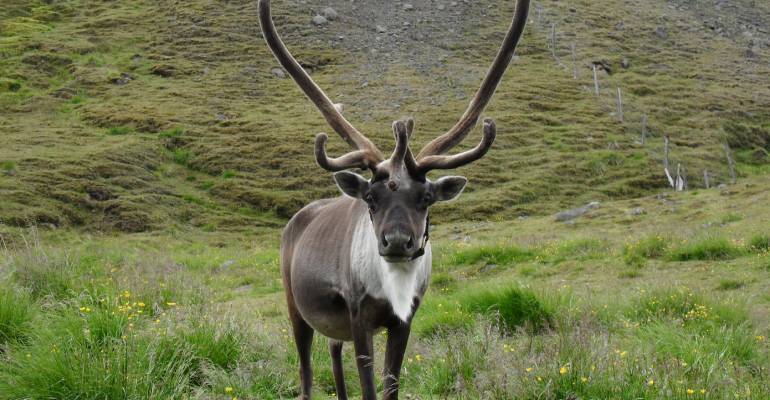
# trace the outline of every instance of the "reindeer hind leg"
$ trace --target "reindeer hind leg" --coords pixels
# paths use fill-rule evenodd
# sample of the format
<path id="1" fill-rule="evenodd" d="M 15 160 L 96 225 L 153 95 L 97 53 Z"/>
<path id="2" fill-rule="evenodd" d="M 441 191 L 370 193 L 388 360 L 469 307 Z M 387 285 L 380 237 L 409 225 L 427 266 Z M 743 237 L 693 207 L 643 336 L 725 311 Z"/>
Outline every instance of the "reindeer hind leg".
<path id="1" fill-rule="evenodd" d="M 294 338 L 299 357 L 300 367 L 300 376 L 301 394 L 300 399 L 307 400 L 311 398 L 312 381 L 313 381 L 311 361 L 312 344 L 313 340 L 314 332 L 313 328 L 304 320 L 296 309 L 291 303 L 289 306 L 289 313 L 293 331 Z"/>
<path id="2" fill-rule="evenodd" d="M 346 388 L 344 378 L 342 358 L 342 353 L 343 343 L 344 342 L 330 339 L 329 344 L 329 348 L 332 361 L 332 365 L 336 391 L 336 397 L 340 400 L 347 400 Z"/>

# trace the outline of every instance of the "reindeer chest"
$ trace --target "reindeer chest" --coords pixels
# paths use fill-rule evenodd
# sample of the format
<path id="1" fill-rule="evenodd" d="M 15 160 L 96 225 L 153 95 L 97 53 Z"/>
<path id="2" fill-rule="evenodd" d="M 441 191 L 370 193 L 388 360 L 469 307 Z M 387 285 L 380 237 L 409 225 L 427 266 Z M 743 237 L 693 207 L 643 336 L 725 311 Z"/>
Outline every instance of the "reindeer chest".
<path id="1" fill-rule="evenodd" d="M 407 262 L 397 263 L 389 263 L 379 256 L 376 240 L 368 218 L 362 218 L 356 228 L 352 243 L 350 257 L 351 285 L 372 298 L 389 305 L 393 312 L 399 319 L 406 321 L 411 315 L 415 297 L 422 295 L 427 285 L 431 270 L 431 254 L 430 243 L 426 244 L 424 253 L 421 257 Z"/>

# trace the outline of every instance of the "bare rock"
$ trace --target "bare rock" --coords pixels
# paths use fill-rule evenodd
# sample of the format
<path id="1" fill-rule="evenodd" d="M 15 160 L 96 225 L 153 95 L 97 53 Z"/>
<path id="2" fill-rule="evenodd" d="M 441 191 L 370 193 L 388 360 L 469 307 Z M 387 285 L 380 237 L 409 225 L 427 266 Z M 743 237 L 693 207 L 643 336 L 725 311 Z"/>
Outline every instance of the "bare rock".
<path id="1" fill-rule="evenodd" d="M 331 7 L 327 7 L 323 9 L 322 13 L 325 18 L 329 21 L 333 21 L 337 19 L 338 18 L 338 14 L 336 10 Z"/>
<path id="2" fill-rule="evenodd" d="M 665 40 L 668 39 L 668 32 L 666 27 L 662 26 L 657 26 L 655 29 L 655 35 L 661 39 Z"/>
<path id="3" fill-rule="evenodd" d="M 174 66 L 166 64 L 159 64 L 151 67 L 151 73 L 158 76 L 165 77 L 169 77 L 173 76 L 176 72 L 176 68 Z"/>
<path id="4" fill-rule="evenodd" d="M 134 79 L 133 76 L 127 73 L 121 73 L 120 76 L 111 80 L 112 83 L 121 86 L 127 84 Z"/>
<path id="5" fill-rule="evenodd" d="M 597 202 L 592 202 L 584 206 L 573 209 L 563 211 L 556 214 L 555 220 L 558 222 L 567 222 L 584 215 L 590 211 L 599 207 L 601 203 Z"/>
<path id="6" fill-rule="evenodd" d="M 621 63 L 620 64 L 623 69 L 628 69 L 630 66 L 630 62 L 628 58 L 626 57 L 624 57 L 621 61 Z"/>
<path id="7" fill-rule="evenodd" d="M 313 17 L 311 21 L 312 21 L 313 25 L 318 26 L 323 26 L 327 24 L 328 24 L 328 19 L 325 17 L 321 15 L 317 15 Z"/>
<path id="8" fill-rule="evenodd" d="M 286 77 L 286 74 L 282 68 L 275 68 L 271 69 L 271 72 L 276 78 L 283 79 Z"/>

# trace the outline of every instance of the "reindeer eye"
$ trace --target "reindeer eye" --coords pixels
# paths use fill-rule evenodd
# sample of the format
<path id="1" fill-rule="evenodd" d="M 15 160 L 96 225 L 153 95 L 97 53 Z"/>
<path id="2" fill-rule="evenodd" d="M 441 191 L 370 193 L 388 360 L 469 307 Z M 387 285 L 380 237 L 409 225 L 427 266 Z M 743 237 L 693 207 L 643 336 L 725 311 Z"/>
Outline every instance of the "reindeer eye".
<path id="1" fill-rule="evenodd" d="M 365 195 L 364 200 L 367 203 L 369 207 L 369 211 L 372 213 L 373 213 L 377 210 L 376 209 L 374 202 L 374 198 L 372 194 L 369 193 Z"/>

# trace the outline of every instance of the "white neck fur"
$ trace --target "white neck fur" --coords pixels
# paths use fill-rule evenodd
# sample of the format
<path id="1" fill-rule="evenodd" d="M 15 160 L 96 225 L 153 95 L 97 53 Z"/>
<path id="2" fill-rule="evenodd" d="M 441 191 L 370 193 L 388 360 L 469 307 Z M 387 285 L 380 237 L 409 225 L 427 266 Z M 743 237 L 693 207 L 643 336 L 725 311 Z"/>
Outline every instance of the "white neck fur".
<path id="1" fill-rule="evenodd" d="M 354 231 L 351 249 L 351 268 L 353 277 L 363 284 L 367 294 L 375 298 L 386 300 L 390 303 L 396 316 L 405 321 L 409 318 L 412 312 L 413 299 L 419 289 L 429 278 L 431 267 L 431 256 L 430 243 L 425 244 L 425 254 L 417 259 L 401 263 L 391 263 L 384 260 L 379 254 L 378 243 L 371 220 L 367 214 L 363 214 L 359 218 Z"/>

